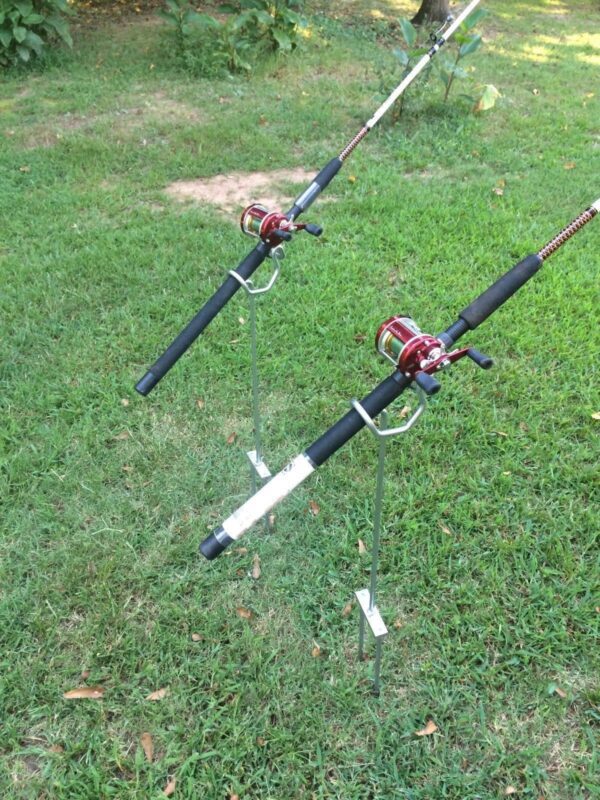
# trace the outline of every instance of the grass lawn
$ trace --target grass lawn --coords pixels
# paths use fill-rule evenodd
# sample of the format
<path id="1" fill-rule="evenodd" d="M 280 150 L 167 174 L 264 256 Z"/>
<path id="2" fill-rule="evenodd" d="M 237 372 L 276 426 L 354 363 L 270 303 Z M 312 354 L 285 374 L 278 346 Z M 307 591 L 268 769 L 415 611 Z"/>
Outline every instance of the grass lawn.
<path id="1" fill-rule="evenodd" d="M 391 631 L 384 647 L 382 696 L 369 694 L 371 663 L 357 663 L 358 614 L 352 592 L 368 585 L 369 556 L 359 554 L 358 539 L 370 543 L 376 445 L 364 431 L 277 509 L 274 532 L 258 528 L 212 564 L 197 556 L 197 544 L 244 500 L 250 487 L 245 451 L 252 446 L 247 302 L 241 291 L 147 400 L 135 394 L 133 385 L 253 244 L 213 206 L 179 202 L 164 193 L 169 184 L 223 173 L 301 167 L 315 171 L 339 152 L 394 84 L 387 21 L 415 11 L 417 2 L 322 3 L 303 51 L 234 80 L 193 79 L 178 69 L 162 22 L 106 19 L 76 31 L 74 52 L 54 56 L 45 70 L 5 74 L 0 81 L 0 316 L 2 323 L 0 458 L 0 796 L 8 798 L 158 798 L 173 777 L 176 798 L 263 800 L 488 800 L 510 796 L 535 800 L 600 798 L 599 561 L 597 374 L 599 221 L 595 220 L 546 264 L 536 278 L 468 340 L 497 361 L 487 374 L 464 362 L 442 377 L 443 385 L 420 424 L 389 448 L 378 605 Z M 320 241 L 301 235 L 289 248 L 279 284 L 258 310 L 266 460 L 277 471 L 390 372 L 371 347 L 381 321 L 407 312 L 428 331 L 438 331 L 497 276 L 541 245 L 600 195 L 600 15 L 597 2 L 489 0 L 490 16 L 481 26 L 486 45 L 472 60 L 477 82 L 495 84 L 503 96 L 493 111 L 474 117 L 456 95 L 442 105 L 441 86 L 414 87 L 398 123 L 385 122 L 368 137 L 306 218 L 324 225 Z M 103 699 L 65 700 L 62 693 L 83 685 L 104 687 Z M 153 761 L 142 752 L 143 733 L 153 737 Z M 415 736 L 431 719 L 438 728 L 431 736 Z M 285 186 L 290 199 L 303 186 Z"/>

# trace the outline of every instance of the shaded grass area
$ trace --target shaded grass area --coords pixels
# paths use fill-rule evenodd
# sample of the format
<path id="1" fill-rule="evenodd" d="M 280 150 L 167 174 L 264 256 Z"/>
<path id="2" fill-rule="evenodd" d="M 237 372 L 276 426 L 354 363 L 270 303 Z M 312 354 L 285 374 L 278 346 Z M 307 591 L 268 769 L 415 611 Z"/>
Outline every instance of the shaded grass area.
<path id="1" fill-rule="evenodd" d="M 369 664 L 356 664 L 357 611 L 342 613 L 354 590 L 368 585 L 368 560 L 358 554 L 357 539 L 370 540 L 375 446 L 363 433 L 278 509 L 274 534 L 254 530 L 239 549 L 209 566 L 196 557 L 197 543 L 246 497 L 248 482 L 244 452 L 251 442 L 247 309 L 238 296 L 147 401 L 133 395 L 132 384 L 248 249 L 234 225 L 212 209 L 176 204 L 162 192 L 171 181 L 243 169 L 318 167 L 338 152 L 378 103 L 387 62 L 379 42 L 390 3 L 373 29 L 331 18 L 297 58 L 269 63 L 249 81 L 192 82 L 172 67 L 159 26 L 108 27 L 80 40 L 74 53 L 40 74 L 9 76 L 0 86 L 0 191 L 3 342 L 1 447 L 3 525 L 0 592 L 1 787 L 3 795 L 22 798 L 155 797 L 175 774 L 178 798 L 497 798 L 513 785 L 520 797 L 553 799 L 598 797 L 598 610 L 596 374 L 598 230 L 595 221 L 547 264 L 537 278 L 471 338 L 497 361 L 490 374 L 462 364 L 451 372 L 420 426 L 390 448 L 379 603 L 391 632 L 384 649 L 384 691 L 379 701 L 369 695 Z M 594 5 L 491 3 L 490 40 L 477 61 L 477 79 L 496 84 L 504 97 L 491 115 L 474 119 L 459 104 L 441 105 L 439 88 L 412 92 L 400 123 L 374 131 L 309 215 L 325 226 L 324 237 L 292 244 L 276 292 L 259 308 L 267 459 L 273 470 L 313 440 L 388 373 L 369 350 L 377 325 L 393 313 L 409 313 L 428 330 L 438 330 L 511 263 L 539 247 L 598 195 L 598 100 L 589 42 Z M 106 686 L 102 701 L 65 702 L 61 693 L 84 682 Z M 139 740 L 145 730 L 155 738 L 155 762 L 145 762 Z M 440 728 L 431 738 L 414 737 L 429 718 Z M 162 686 L 171 692 L 156 704 L 144 698 Z M 250 577 L 255 553 L 261 558 L 261 578 Z M 238 617 L 237 607 L 253 610 L 250 620 Z"/>

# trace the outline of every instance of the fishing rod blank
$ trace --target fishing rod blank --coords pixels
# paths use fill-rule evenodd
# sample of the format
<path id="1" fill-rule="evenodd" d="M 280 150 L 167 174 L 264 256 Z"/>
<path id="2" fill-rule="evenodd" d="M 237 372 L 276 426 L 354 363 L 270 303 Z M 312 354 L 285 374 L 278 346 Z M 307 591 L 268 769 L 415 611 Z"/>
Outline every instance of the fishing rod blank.
<path id="1" fill-rule="evenodd" d="M 376 338 L 376 349 L 395 364 L 396 370 L 359 403 L 370 418 L 374 418 L 408 388 L 413 381 L 429 395 L 435 394 L 441 387 L 434 374 L 466 356 L 485 369 L 492 367 L 492 360 L 472 348 L 450 349 L 468 330 L 473 330 L 499 308 L 539 270 L 545 260 L 568 240 L 600 211 L 600 198 L 589 208 L 583 212 L 538 252 L 527 257 L 512 268 L 478 297 L 458 315 L 458 319 L 437 337 L 423 333 L 409 317 L 392 317 L 379 328 Z M 366 425 L 364 418 L 353 408 L 229 517 L 200 544 L 200 552 L 211 561 L 230 544 L 235 541 L 290 493 L 351 438 Z"/>
<path id="2" fill-rule="evenodd" d="M 319 236 L 323 231 L 318 225 L 297 223 L 297 218 L 310 207 L 317 197 L 330 183 L 357 146 L 427 65 L 438 51 L 481 1 L 472 0 L 454 20 L 450 16 L 444 25 L 436 34 L 432 34 L 433 42 L 431 47 L 341 152 L 320 171 L 309 186 L 295 201 L 288 213 L 270 212 L 263 205 L 253 204 L 242 211 L 241 228 L 244 233 L 260 239 L 259 243 L 238 266 L 234 272 L 246 281 L 271 253 L 273 248 L 291 239 L 294 233 L 303 230 L 314 236 Z M 231 274 L 139 381 L 134 388 L 145 397 L 179 359 L 238 290 L 242 284 Z"/>

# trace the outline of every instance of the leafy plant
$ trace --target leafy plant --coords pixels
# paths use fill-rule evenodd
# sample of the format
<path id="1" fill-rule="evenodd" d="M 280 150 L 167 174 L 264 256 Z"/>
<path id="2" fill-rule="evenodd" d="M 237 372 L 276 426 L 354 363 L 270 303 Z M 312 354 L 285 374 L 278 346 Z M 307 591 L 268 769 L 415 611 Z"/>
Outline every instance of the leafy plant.
<path id="1" fill-rule="evenodd" d="M 171 25 L 175 30 L 179 53 L 187 68 L 193 73 L 210 76 L 226 71 L 233 72 L 250 69 L 250 65 L 244 57 L 245 52 L 250 48 L 250 42 L 244 34 L 244 20 L 236 19 L 221 22 L 207 14 L 199 13 L 189 5 L 188 0 L 166 0 L 167 8 L 158 11 L 159 16 Z"/>
<path id="2" fill-rule="evenodd" d="M 220 5 L 220 10 L 230 14 L 236 14 L 250 37 L 256 40 L 265 42 L 270 50 L 289 52 L 298 45 L 299 33 L 300 29 L 306 26 L 306 21 L 300 14 L 302 3 L 295 0 L 238 0 L 238 3 L 228 3 Z"/>
<path id="3" fill-rule="evenodd" d="M 445 87 L 443 99 L 446 102 L 456 78 L 464 79 L 468 77 L 468 72 L 459 64 L 463 59 L 478 50 L 482 43 L 482 35 L 471 32 L 477 23 L 487 15 L 487 11 L 483 9 L 478 9 L 463 22 L 450 41 L 445 47 L 455 51 L 452 57 L 441 53 L 432 60 L 430 68 L 440 79 Z M 421 56 L 428 51 L 429 46 L 418 46 L 419 33 L 413 24 L 407 19 L 400 19 L 398 24 L 407 48 L 394 48 L 393 54 L 405 68 L 406 74 L 410 71 L 416 58 Z M 479 97 L 463 95 L 474 104 L 474 111 L 486 110 L 493 107 L 500 94 L 493 85 L 489 84 L 483 87 L 483 91 Z M 399 105 L 398 116 L 401 112 L 403 97 Z"/>
<path id="4" fill-rule="evenodd" d="M 42 56 L 47 43 L 55 39 L 60 39 L 69 46 L 73 46 L 68 24 L 63 15 L 69 15 L 73 13 L 66 0 L 3 0 L 0 10 L 0 66 L 6 66 L 18 62 L 29 62 L 33 56 L 38 57 Z"/>

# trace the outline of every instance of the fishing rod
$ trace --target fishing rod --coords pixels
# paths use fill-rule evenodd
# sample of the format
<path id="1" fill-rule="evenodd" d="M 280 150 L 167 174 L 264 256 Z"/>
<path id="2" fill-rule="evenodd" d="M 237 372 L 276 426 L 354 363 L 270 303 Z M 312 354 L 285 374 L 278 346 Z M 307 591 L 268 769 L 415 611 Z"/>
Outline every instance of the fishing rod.
<path id="1" fill-rule="evenodd" d="M 241 228 L 244 233 L 260 240 L 249 254 L 242 261 L 175 339 L 135 386 L 139 393 L 146 396 L 186 351 L 240 288 L 240 278 L 246 281 L 272 252 L 274 248 L 293 238 L 293 234 L 303 230 L 313 236 L 320 236 L 323 228 L 313 223 L 297 223 L 297 218 L 310 207 L 317 197 L 330 183 L 354 150 L 432 59 L 438 51 L 476 7 L 481 0 L 472 0 L 456 18 L 450 16 L 439 30 L 432 35 L 432 44 L 430 48 L 341 152 L 320 171 L 305 191 L 297 197 L 288 213 L 272 212 L 256 202 L 245 208 L 241 217 Z"/>
<path id="2" fill-rule="evenodd" d="M 444 331 L 436 336 L 423 333 L 411 318 L 404 316 L 392 317 L 381 325 L 376 336 L 376 345 L 378 352 L 393 362 L 396 370 L 359 403 L 353 402 L 353 408 L 302 453 L 297 456 L 269 482 L 224 521 L 221 526 L 207 537 L 200 545 L 200 552 L 209 560 L 214 559 L 229 545 L 238 539 L 261 518 L 288 495 L 342 446 L 414 383 L 426 395 L 436 394 L 442 387 L 433 375 L 464 357 L 468 357 L 481 368 L 488 369 L 493 363 L 491 359 L 471 347 L 452 349 L 456 342 L 468 331 L 473 330 L 498 309 L 539 270 L 545 260 L 556 251 L 600 211 L 600 197 L 592 206 L 583 212 L 535 254 L 530 255 L 518 263 L 488 288 L 458 315 L 458 319 Z"/>

